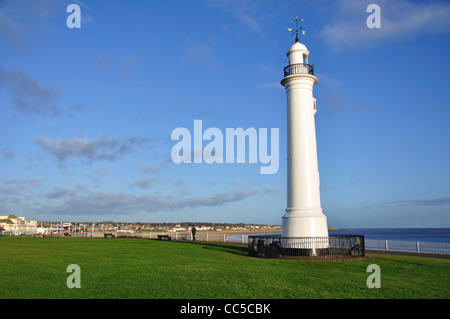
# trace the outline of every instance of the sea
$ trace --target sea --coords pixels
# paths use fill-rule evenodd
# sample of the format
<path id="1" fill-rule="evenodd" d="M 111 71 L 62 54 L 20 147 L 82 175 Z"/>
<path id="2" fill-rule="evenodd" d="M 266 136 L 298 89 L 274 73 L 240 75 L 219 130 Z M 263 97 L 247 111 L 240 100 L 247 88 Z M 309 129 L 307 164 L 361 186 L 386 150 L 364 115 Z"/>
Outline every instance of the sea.
<path id="1" fill-rule="evenodd" d="M 450 243 L 450 228 L 350 228 L 346 229 L 330 230 L 328 235 L 364 235 L 365 239 L 384 240 L 407 241 L 441 243 Z M 228 236 L 228 240 L 233 241 L 239 241 L 240 235 Z M 281 233 L 273 233 L 271 234 L 264 234 L 267 235 L 281 235 Z M 244 238 L 245 242 L 247 242 L 247 238 Z"/>
<path id="2" fill-rule="evenodd" d="M 450 243 L 450 228 L 355 228 L 357 229 L 351 228 L 347 229 L 342 229 L 329 231 L 329 235 L 364 235 L 365 239 L 384 240 L 407 241 L 443 243 Z"/>

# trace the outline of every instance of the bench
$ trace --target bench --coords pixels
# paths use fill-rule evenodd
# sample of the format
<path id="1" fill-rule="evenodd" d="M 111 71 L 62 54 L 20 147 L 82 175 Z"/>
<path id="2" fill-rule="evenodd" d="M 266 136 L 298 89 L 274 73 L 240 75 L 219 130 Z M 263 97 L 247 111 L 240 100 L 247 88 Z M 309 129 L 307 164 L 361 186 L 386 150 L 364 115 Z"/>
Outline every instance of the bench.
<path id="1" fill-rule="evenodd" d="M 115 238 L 115 236 L 111 233 L 105 233 L 104 236 L 104 238 Z"/>
<path id="2" fill-rule="evenodd" d="M 158 240 L 166 240 L 171 241 L 171 237 L 167 235 L 158 235 Z"/>

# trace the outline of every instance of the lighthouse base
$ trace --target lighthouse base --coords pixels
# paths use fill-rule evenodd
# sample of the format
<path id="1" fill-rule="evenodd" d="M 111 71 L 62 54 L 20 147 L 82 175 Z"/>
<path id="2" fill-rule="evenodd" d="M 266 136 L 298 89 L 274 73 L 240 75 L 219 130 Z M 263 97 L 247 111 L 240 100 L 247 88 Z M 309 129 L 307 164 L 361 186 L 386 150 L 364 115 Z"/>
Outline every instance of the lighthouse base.
<path id="1" fill-rule="evenodd" d="M 297 257 L 315 257 L 322 256 L 328 253 L 328 248 L 310 248 L 312 249 L 304 248 L 281 248 L 280 251 L 280 255 L 284 256 Z"/>
<path id="2" fill-rule="evenodd" d="M 328 237 L 328 233 L 327 220 L 326 216 L 321 213 L 312 215 L 311 214 L 305 215 L 307 214 L 298 215 L 288 212 L 282 219 L 282 237 Z"/>
<path id="3" fill-rule="evenodd" d="M 353 258 L 360 258 L 365 256 L 365 247 L 364 236 L 358 235 L 343 235 L 323 237 L 318 237 L 286 238 L 278 235 L 268 236 L 260 235 L 248 236 L 248 244 L 249 256 L 268 258 L 289 258 L 312 259 L 330 259 Z"/>

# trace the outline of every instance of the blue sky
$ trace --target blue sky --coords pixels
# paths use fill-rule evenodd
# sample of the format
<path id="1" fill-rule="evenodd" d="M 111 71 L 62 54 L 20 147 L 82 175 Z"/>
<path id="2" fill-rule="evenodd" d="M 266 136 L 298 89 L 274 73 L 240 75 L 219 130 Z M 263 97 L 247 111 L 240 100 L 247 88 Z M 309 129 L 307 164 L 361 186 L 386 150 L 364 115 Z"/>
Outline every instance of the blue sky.
<path id="1" fill-rule="evenodd" d="M 2 0 L 0 4 L 0 215 L 21 214 L 29 219 L 58 221 L 229 222 L 280 224 L 286 205 L 286 95 L 280 83 L 287 62 L 286 53 L 295 40 L 287 30 L 295 16 L 301 17 L 307 34 L 300 39 L 308 48 L 319 82 L 313 89 L 317 104 L 316 123 L 322 206 L 330 227 L 450 227 L 449 108 L 450 4 L 446 1 L 360 1 L 354 0 L 286 1 L 222 0 L 162 1 L 56 1 L 44 0 L 22 1 Z M 169 139 L 173 130 L 181 126 L 193 131 L 194 120 L 202 120 L 203 128 L 280 128 L 280 166 L 277 174 L 261 175 L 260 164 L 174 164 L 169 155 L 176 142 Z M 81 5 L 81 29 L 68 29 L 66 7 L 72 3 Z M 377 3 L 381 9 L 381 29 L 368 29 L 366 6 Z"/>

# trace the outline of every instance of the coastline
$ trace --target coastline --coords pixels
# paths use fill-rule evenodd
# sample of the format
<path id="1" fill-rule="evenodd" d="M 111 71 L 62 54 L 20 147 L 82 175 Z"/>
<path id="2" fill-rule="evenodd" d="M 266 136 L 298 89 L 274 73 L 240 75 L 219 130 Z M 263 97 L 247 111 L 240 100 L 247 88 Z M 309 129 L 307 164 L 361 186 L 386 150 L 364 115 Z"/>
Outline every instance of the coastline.
<path id="1" fill-rule="evenodd" d="M 282 229 L 281 227 L 279 228 L 262 228 L 258 229 L 230 230 L 223 230 L 219 231 L 215 230 L 207 230 L 197 231 L 196 236 L 206 236 L 206 234 L 213 236 L 219 236 L 226 235 L 224 236 L 243 235 L 264 234 L 281 233 Z M 189 231 L 181 231 L 176 233 L 179 235 L 189 235 L 192 233 Z M 327 229 L 330 231 L 336 231 L 339 229 L 331 227 Z M 171 234 L 175 235 L 175 232 L 166 232 L 170 235 Z"/>
<path id="2" fill-rule="evenodd" d="M 197 231 L 197 234 L 207 233 L 212 234 L 219 234 L 232 235 L 236 235 L 245 234 L 243 235 L 251 234 L 270 233 L 276 233 L 281 232 L 281 228 L 277 228 L 275 229 L 261 229 L 241 230 L 232 230 L 212 231 Z"/>

